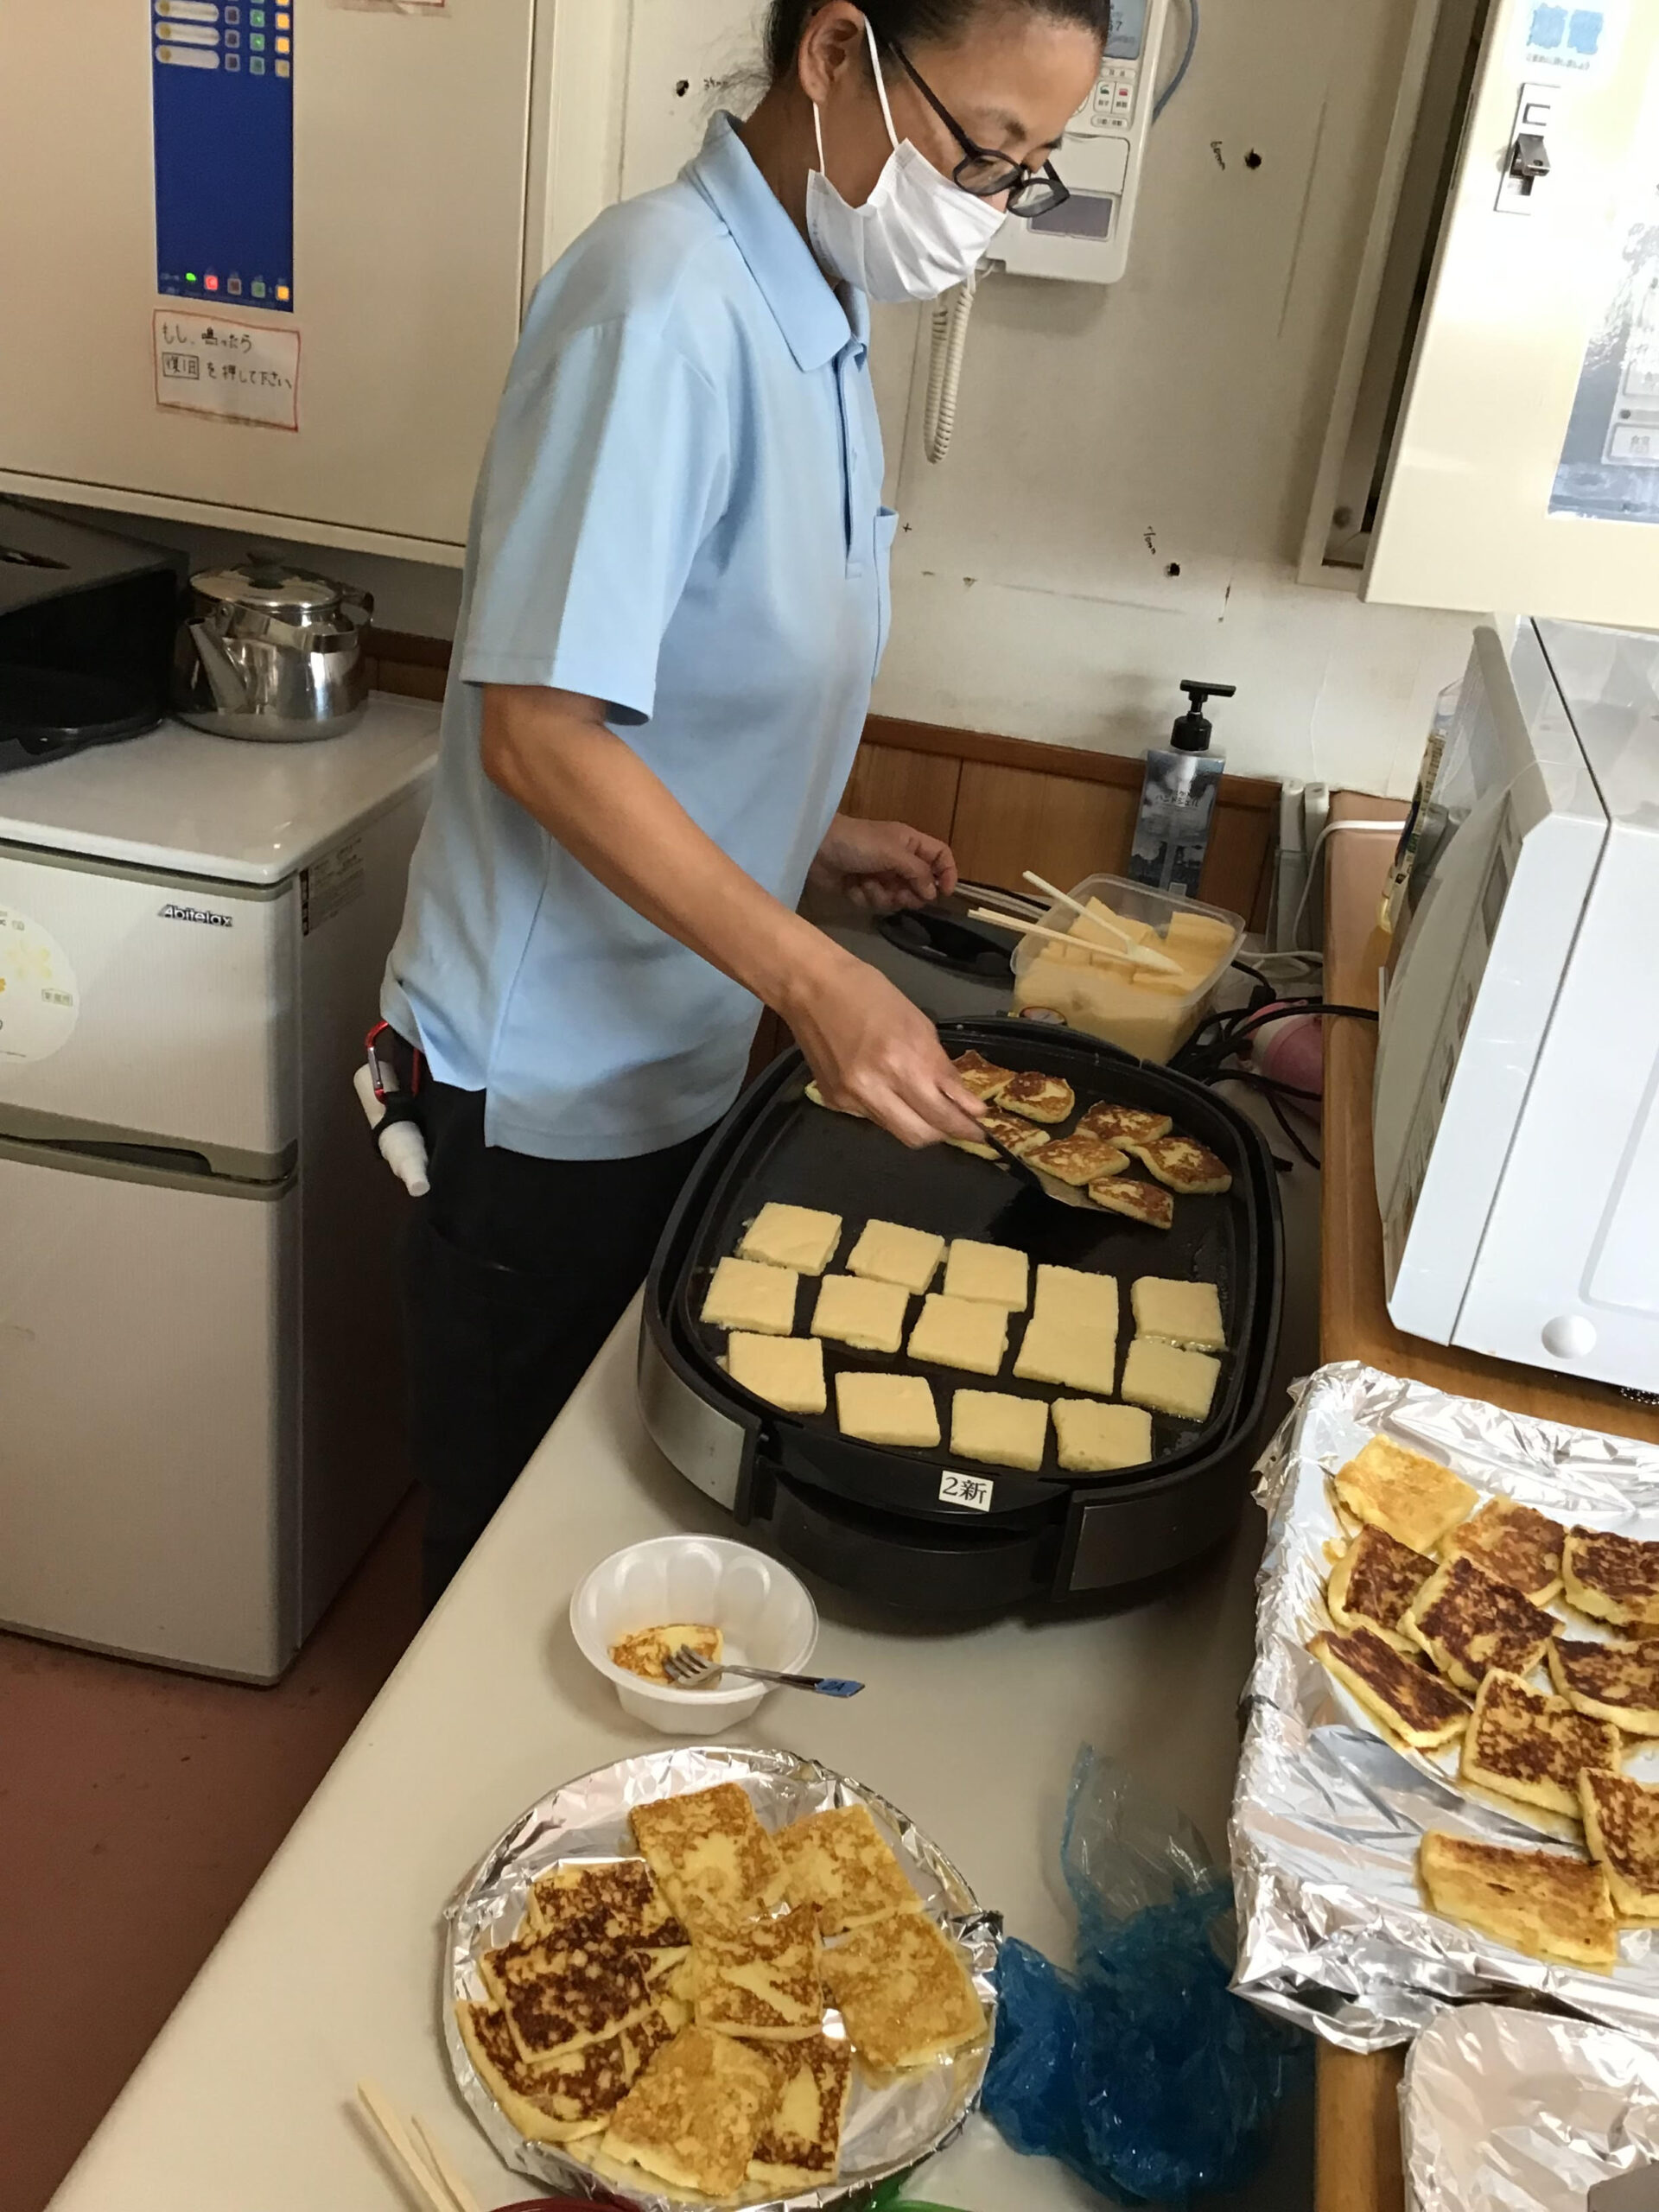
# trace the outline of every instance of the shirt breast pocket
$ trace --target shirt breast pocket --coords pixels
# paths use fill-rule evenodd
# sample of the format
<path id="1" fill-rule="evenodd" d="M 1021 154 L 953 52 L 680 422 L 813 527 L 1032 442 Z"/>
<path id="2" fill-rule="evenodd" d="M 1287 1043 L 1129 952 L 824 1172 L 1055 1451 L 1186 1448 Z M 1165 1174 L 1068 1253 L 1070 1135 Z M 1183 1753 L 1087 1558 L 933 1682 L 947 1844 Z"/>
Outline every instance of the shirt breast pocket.
<path id="1" fill-rule="evenodd" d="M 874 661 L 878 671 L 890 634 L 892 613 L 891 582 L 891 556 L 899 520 L 897 511 L 883 506 L 877 509 L 874 527 L 878 618 Z"/>

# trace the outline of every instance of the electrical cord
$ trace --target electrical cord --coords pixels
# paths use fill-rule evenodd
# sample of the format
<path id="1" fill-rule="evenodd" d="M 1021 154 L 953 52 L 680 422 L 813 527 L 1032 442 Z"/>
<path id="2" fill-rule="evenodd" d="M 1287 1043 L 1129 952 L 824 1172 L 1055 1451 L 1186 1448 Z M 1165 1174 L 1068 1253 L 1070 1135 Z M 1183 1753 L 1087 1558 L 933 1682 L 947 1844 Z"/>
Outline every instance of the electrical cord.
<path id="1" fill-rule="evenodd" d="M 1290 934 L 1293 945 L 1300 934 L 1312 897 L 1321 881 L 1316 865 L 1326 841 L 1335 833 L 1351 831 L 1390 833 L 1397 841 L 1404 825 L 1402 821 L 1343 818 L 1328 820 L 1319 834 L 1306 861 L 1306 878 L 1292 925 Z"/>
<path id="2" fill-rule="evenodd" d="M 1200 24 L 1200 0 L 1186 0 L 1188 14 L 1188 35 L 1182 56 L 1173 74 L 1154 102 L 1152 115 L 1154 124 L 1160 119 L 1180 87 L 1191 67 L 1198 41 Z"/>

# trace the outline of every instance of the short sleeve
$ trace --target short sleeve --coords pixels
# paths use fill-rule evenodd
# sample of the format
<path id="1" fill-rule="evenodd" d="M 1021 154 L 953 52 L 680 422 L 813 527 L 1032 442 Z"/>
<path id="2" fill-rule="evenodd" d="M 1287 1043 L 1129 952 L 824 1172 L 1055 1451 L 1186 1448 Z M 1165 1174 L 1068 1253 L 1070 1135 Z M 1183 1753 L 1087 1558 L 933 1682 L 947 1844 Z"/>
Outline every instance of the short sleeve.
<path id="1" fill-rule="evenodd" d="M 562 340 L 551 359 L 525 372 L 522 353 L 498 416 L 476 518 L 475 570 L 461 677 L 468 683 L 547 685 L 602 699 L 617 719 L 642 722 L 652 715 L 660 645 L 699 547 L 721 512 L 728 477 L 728 429 L 714 386 L 656 330 L 622 318 L 583 328 Z"/>

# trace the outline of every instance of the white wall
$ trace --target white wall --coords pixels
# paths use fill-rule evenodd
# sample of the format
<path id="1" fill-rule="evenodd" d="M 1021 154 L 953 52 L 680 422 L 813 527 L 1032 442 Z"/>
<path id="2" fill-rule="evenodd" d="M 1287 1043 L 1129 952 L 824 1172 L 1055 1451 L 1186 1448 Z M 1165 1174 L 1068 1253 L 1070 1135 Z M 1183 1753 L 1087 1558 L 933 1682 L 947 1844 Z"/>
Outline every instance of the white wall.
<path id="1" fill-rule="evenodd" d="M 1128 276 L 1103 290 L 997 277 L 981 288 L 954 451 L 937 470 L 919 452 L 922 317 L 906 310 L 879 310 L 874 359 L 902 530 L 895 556 L 895 629 L 875 702 L 887 714 L 1132 753 L 1166 733 L 1183 676 L 1236 683 L 1239 696 L 1216 708 L 1217 728 L 1236 769 L 1408 792 L 1436 692 L 1466 658 L 1467 618 L 1363 606 L 1346 594 L 1297 586 L 1293 569 L 1399 67 L 1407 12 L 1392 0 L 1207 0 L 1193 71 L 1151 140 Z M 632 0 L 624 188 L 640 190 L 671 176 L 697 143 L 722 77 L 757 52 L 758 0 Z M 448 633 L 459 582 L 452 571 L 320 550 L 312 563 L 374 589 L 386 626 Z M 241 541 L 185 527 L 141 522 L 136 530 L 219 557 Z"/>
<path id="2" fill-rule="evenodd" d="M 878 310 L 874 361 L 902 528 L 895 556 L 895 625 L 875 703 L 885 713 L 1104 749 L 1135 751 L 1167 731 L 1182 676 L 1236 682 L 1240 696 L 1215 711 L 1231 763 L 1242 770 L 1409 792 L 1437 691 L 1467 659 L 1467 619 L 1363 606 L 1345 593 L 1298 587 L 1294 570 L 1361 246 L 1376 187 L 1408 14 L 1393 0 L 1206 0 L 1194 67 L 1150 141 L 1128 276 L 1102 290 L 997 276 L 980 289 L 955 448 L 938 469 L 920 452 L 921 318 L 907 310 Z M 643 190 L 671 176 L 697 142 L 719 79 L 758 49 L 757 0 L 633 0 L 624 186 Z M 1171 61 L 1185 19 L 1177 0 L 1170 24 Z"/>

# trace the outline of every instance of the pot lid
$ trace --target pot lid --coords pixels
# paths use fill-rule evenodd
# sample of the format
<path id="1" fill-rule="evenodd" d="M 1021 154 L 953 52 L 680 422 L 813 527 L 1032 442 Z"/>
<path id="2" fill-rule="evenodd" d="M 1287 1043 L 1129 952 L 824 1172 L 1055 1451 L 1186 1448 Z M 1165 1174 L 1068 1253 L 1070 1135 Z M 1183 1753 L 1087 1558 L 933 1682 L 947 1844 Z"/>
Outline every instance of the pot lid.
<path id="1" fill-rule="evenodd" d="M 327 578 L 290 567 L 281 561 L 266 562 L 253 558 L 238 566 L 194 574 L 191 578 L 192 588 L 206 596 L 230 604 L 255 607 L 292 619 L 304 619 L 333 613 L 338 609 L 347 588 Z"/>

